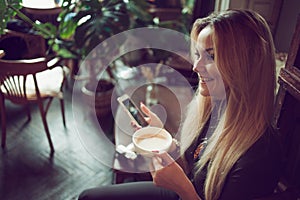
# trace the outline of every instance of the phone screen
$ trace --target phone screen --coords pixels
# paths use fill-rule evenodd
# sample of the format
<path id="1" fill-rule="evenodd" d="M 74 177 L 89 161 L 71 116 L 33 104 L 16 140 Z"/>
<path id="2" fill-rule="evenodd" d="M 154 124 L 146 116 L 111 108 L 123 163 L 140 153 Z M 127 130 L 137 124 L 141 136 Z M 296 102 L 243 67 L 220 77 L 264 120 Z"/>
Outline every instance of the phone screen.
<path id="1" fill-rule="evenodd" d="M 129 99 L 125 99 L 123 102 L 123 103 L 127 109 L 134 118 L 139 124 L 139 125 L 143 126 L 147 126 L 148 124 L 145 120 L 143 115 L 140 112 L 133 102 Z"/>

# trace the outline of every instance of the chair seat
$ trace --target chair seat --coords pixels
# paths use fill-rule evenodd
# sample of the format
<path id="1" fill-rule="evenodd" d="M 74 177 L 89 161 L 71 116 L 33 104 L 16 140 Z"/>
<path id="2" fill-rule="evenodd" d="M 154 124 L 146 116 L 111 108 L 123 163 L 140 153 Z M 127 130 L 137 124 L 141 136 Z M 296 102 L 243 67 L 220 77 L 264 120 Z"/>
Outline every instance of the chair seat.
<path id="1" fill-rule="evenodd" d="M 43 71 L 36 74 L 39 90 L 42 98 L 53 97 L 63 98 L 62 97 L 61 86 L 64 79 L 64 73 L 66 73 L 64 68 L 60 67 L 55 67 L 55 68 Z M 27 100 L 37 100 L 37 95 L 35 89 L 33 77 L 32 75 L 28 75 L 27 77 L 26 84 L 26 88 Z M 6 97 L 12 100 L 15 98 L 11 95 L 10 96 L 8 92 L 2 83 L 1 88 L 1 89 Z M 23 77 L 20 77 L 20 85 L 22 85 L 24 80 Z M 17 81 L 17 76 L 14 76 L 15 81 Z"/>

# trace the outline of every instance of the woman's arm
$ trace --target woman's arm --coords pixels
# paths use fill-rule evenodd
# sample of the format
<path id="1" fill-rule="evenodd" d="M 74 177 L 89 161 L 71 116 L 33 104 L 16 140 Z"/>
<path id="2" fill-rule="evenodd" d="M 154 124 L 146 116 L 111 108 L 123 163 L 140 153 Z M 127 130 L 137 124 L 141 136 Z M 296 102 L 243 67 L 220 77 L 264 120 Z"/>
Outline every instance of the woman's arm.
<path id="1" fill-rule="evenodd" d="M 168 153 L 164 152 L 165 153 L 158 154 L 152 159 L 151 174 L 155 185 L 171 190 L 175 192 L 180 196 L 182 200 L 199 200 L 201 199 L 198 195 L 193 185 L 186 175 L 183 170 L 173 159 Z"/>

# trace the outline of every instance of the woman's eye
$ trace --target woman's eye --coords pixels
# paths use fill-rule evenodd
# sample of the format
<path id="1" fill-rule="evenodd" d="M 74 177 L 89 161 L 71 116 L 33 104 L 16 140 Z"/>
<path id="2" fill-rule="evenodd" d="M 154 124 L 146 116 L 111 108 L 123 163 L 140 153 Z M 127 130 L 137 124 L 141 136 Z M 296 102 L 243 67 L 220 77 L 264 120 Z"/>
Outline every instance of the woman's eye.
<path id="1" fill-rule="evenodd" d="M 214 54 L 207 54 L 208 59 L 210 60 L 214 60 Z"/>
<path id="2" fill-rule="evenodd" d="M 204 55 L 202 55 L 197 51 L 195 51 L 194 54 L 194 60 L 200 60 L 202 58 L 209 62 L 214 61 L 214 55 L 213 53 L 203 52 Z"/>
<path id="3" fill-rule="evenodd" d="M 213 53 L 206 52 L 205 55 L 205 59 L 208 61 L 214 61 L 215 59 L 215 54 Z"/>

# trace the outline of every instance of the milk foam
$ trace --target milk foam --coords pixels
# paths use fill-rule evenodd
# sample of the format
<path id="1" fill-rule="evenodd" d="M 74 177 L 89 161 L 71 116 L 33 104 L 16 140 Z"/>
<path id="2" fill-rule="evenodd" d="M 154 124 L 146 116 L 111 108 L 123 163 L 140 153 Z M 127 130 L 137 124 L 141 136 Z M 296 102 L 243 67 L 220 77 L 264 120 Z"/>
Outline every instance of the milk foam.
<path id="1" fill-rule="evenodd" d="M 162 137 L 148 137 L 150 138 L 145 138 L 139 139 L 138 144 L 141 147 L 146 150 L 151 151 L 163 149 L 167 148 L 167 139 Z"/>

